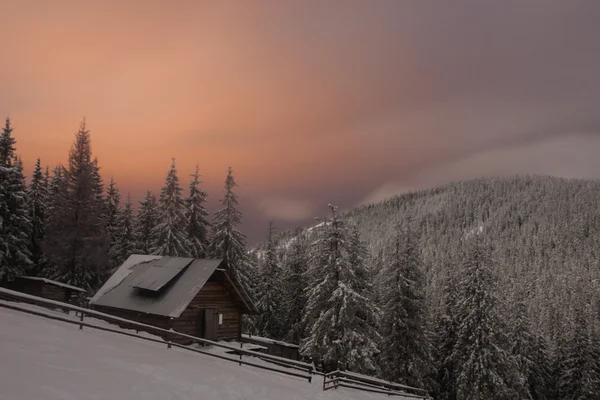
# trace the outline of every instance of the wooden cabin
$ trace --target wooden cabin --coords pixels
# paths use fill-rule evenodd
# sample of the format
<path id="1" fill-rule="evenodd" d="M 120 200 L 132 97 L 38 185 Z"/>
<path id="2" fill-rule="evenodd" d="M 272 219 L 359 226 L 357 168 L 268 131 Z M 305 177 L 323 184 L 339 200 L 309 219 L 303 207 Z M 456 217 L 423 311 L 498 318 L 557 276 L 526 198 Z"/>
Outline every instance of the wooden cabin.
<path id="1" fill-rule="evenodd" d="M 9 289 L 36 296 L 56 301 L 68 303 L 76 302 L 75 300 L 86 292 L 84 289 L 41 277 L 21 276 L 4 285 Z"/>
<path id="2" fill-rule="evenodd" d="M 256 312 L 256 308 L 239 283 L 235 281 L 223 260 L 216 260 L 139 255 L 131 255 L 116 271 L 90 301 L 91 308 L 108 314 L 154 326 L 212 340 L 240 340 L 242 315 Z"/>

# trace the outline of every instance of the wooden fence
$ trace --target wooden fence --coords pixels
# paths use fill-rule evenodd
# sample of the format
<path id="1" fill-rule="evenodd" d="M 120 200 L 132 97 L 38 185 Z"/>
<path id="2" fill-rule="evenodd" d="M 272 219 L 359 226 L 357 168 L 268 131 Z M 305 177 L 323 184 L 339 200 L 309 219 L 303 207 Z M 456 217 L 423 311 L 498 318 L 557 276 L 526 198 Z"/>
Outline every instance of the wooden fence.
<path id="1" fill-rule="evenodd" d="M 311 383 L 314 372 L 314 364 L 297 361 L 245 349 L 188 335 L 171 330 L 167 330 L 153 326 L 129 320 L 69 304 L 30 295 L 0 287 L 0 299 L 36 305 L 53 310 L 57 309 L 68 312 L 73 311 L 77 314 L 78 318 L 48 313 L 22 306 L 17 303 L 0 302 L 0 307 L 14 310 L 54 320 L 76 325 L 81 329 L 85 327 L 132 337 L 152 342 L 166 344 L 168 348 L 175 347 L 217 358 L 279 373 L 306 379 Z M 182 345 L 170 340 L 180 338 L 197 343 L 226 349 L 240 355 L 238 359 L 200 349 Z M 85 317 L 92 317 L 133 329 L 136 333 L 128 332 L 124 330 L 100 325 L 85 321 Z M 286 368 L 284 369 L 243 360 L 242 355 L 252 356 Z M 138 335 L 139 330 L 164 337 L 164 339 Z"/>
<path id="2" fill-rule="evenodd" d="M 391 396 L 400 396 L 411 399 L 431 399 L 426 390 L 386 381 L 379 379 L 363 375 L 344 371 L 336 370 L 331 372 L 323 374 L 323 390 L 336 389 L 340 387 L 369 392 L 374 393 L 385 394 Z"/>

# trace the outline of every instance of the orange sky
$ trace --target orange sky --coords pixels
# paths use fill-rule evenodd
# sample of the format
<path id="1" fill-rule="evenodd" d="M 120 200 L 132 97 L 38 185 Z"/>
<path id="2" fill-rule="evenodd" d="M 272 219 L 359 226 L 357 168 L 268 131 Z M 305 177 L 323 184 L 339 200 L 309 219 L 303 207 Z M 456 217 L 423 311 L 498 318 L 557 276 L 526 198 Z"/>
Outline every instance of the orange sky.
<path id="1" fill-rule="evenodd" d="M 465 4 L 464 10 L 491 20 L 477 25 L 450 7 L 414 1 L 297 1 L 64 1 L 0 0 L 0 50 L 0 114 L 11 116 L 19 151 L 29 170 L 38 156 L 49 166 L 65 161 L 80 119 L 85 115 L 105 181 L 113 175 L 122 192 L 131 192 L 137 201 L 147 189 L 158 190 L 174 156 L 184 184 L 198 162 L 214 209 L 228 165 L 234 168 L 250 236 L 262 235 L 269 218 L 281 221 L 281 228 L 324 214 L 328 202 L 348 207 L 411 188 L 469 177 L 473 168 L 460 166 L 461 160 L 489 150 L 488 143 L 498 143 L 503 148 L 525 136 L 564 126 L 566 133 L 581 133 L 559 114 L 572 91 L 552 88 L 566 98 L 559 103 L 538 88 L 546 82 L 568 81 L 587 106 L 598 92 L 598 86 L 586 87 L 587 70 L 555 62 L 556 70 L 544 69 L 553 79 L 541 76 L 535 63 L 561 56 L 557 49 L 538 45 L 554 25 L 571 17 L 585 27 L 576 10 L 561 2 L 545 1 L 545 7 L 491 9 Z M 442 179 L 429 170 L 457 162 L 453 176 Z M 553 172 L 551 168 L 526 165 L 520 169 L 500 172 Z M 580 104 L 573 103 L 568 117 L 586 115 Z M 569 26 L 560 35 L 561 39 L 571 33 L 581 42 Z M 566 70 L 578 78 L 575 87 Z M 503 60 L 511 60 L 510 67 L 501 67 Z M 588 66 L 596 65 L 596 59 L 584 62 Z M 523 93 L 523 81 L 532 87 Z M 513 26 L 506 38 L 506 24 Z M 532 47 L 545 54 L 532 54 Z M 490 40 L 480 43 L 479 35 Z"/>

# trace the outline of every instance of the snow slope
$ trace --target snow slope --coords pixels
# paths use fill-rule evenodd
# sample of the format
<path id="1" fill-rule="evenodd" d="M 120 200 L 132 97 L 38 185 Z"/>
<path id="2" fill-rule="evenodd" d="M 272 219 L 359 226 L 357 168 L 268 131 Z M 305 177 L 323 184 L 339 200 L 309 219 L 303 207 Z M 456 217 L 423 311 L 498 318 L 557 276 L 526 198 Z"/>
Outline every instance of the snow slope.
<path id="1" fill-rule="evenodd" d="M 322 379 L 316 376 L 313 383 L 297 378 L 244 366 L 175 348 L 167 349 L 166 345 L 87 328 L 79 331 L 78 326 L 50 320 L 0 307 L 0 400 L 122 400 L 155 400 L 182 399 L 247 400 L 253 399 L 276 400 L 314 399 L 325 400 L 361 400 L 390 398 L 384 395 L 371 394 L 342 388 L 325 392 L 321 391 Z"/>

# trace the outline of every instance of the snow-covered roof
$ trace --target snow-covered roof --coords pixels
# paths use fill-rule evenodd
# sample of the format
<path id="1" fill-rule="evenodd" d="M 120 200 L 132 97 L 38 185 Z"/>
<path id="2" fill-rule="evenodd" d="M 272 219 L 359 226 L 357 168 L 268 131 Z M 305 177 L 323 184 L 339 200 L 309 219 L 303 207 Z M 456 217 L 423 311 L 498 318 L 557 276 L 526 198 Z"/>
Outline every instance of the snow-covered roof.
<path id="1" fill-rule="evenodd" d="M 21 279 L 40 281 L 44 282 L 44 283 L 73 290 L 81 292 L 86 292 L 86 290 L 82 288 L 66 284 L 45 278 L 41 277 L 23 276 L 18 277 Z"/>
<path id="2" fill-rule="evenodd" d="M 179 317 L 193 299 L 213 274 L 217 271 L 219 276 L 224 274 L 216 269 L 222 264 L 222 260 L 201 259 L 137 255 L 132 255 L 115 272 L 90 301 L 91 305 L 104 306 L 175 318 Z M 247 303 L 242 295 L 242 302 Z M 225 274 L 227 279 L 231 278 Z"/>

